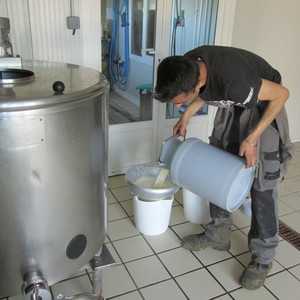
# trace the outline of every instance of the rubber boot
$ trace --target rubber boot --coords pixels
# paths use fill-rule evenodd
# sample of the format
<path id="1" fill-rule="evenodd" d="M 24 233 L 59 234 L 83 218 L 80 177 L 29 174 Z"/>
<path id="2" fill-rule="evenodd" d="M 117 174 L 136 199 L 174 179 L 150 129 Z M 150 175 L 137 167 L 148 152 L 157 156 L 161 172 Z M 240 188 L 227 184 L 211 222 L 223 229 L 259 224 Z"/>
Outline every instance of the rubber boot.
<path id="1" fill-rule="evenodd" d="M 272 263 L 268 264 L 260 264 L 253 261 L 251 261 L 246 268 L 242 274 L 240 278 L 240 282 L 241 286 L 245 288 L 250 290 L 254 290 L 259 288 L 263 285 L 268 274 L 272 267 Z"/>
<path id="2" fill-rule="evenodd" d="M 204 249 L 208 247 L 212 247 L 213 249 L 222 251 L 226 251 L 230 249 L 230 241 L 217 241 L 211 240 L 205 233 L 201 233 L 199 234 L 194 234 L 183 237 L 181 241 L 181 245 L 186 249 L 193 251 L 199 251 Z"/>

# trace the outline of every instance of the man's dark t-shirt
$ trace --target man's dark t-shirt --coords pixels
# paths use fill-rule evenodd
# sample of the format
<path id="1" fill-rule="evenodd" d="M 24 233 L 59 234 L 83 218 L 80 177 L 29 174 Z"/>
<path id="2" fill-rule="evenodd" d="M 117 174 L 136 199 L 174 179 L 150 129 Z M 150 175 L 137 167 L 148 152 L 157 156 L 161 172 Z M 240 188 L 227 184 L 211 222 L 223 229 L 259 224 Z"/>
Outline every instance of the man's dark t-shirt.
<path id="1" fill-rule="evenodd" d="M 237 105 L 249 108 L 256 106 L 258 99 L 258 93 L 262 83 L 261 78 L 277 83 L 281 83 L 281 77 L 278 71 L 271 66 L 262 58 L 255 54 L 245 50 L 231 47 L 217 46 L 201 46 L 186 53 L 185 55 L 196 60 L 199 59 L 205 63 L 207 70 L 207 81 L 205 87 L 200 92 L 200 96 L 207 104 L 225 108 L 233 105 Z"/>

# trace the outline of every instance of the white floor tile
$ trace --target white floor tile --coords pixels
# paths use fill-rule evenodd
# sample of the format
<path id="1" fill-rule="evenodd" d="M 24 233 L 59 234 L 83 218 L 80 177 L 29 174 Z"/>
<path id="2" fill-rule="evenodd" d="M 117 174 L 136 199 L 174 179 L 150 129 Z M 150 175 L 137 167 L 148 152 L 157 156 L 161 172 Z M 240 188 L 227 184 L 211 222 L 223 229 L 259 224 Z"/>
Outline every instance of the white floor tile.
<path id="1" fill-rule="evenodd" d="M 261 287 L 260 289 L 256 290 L 249 290 L 242 288 L 233 292 L 230 293 L 230 294 L 234 299 L 239 300 L 250 300 L 257 299 L 257 300 L 261 299 L 265 300 L 269 300 L 278 299 L 272 295 L 265 287 Z"/>
<path id="2" fill-rule="evenodd" d="M 92 293 L 92 285 L 87 275 L 83 276 L 60 282 L 56 284 L 51 287 L 53 292 L 54 298 L 55 298 L 60 294 L 62 294 L 68 297 L 83 293 Z"/>
<path id="3" fill-rule="evenodd" d="M 250 225 L 249 227 L 245 227 L 240 229 L 241 232 L 246 236 L 248 236 L 250 229 Z"/>
<path id="4" fill-rule="evenodd" d="M 158 255 L 162 262 L 171 274 L 174 277 L 190 271 L 198 269 L 203 267 L 203 266 L 191 252 L 183 248 L 178 248 L 173 250 L 172 250 L 162 253 Z"/>
<path id="5" fill-rule="evenodd" d="M 280 198 L 278 202 L 278 212 L 279 218 L 282 216 L 289 214 L 295 211 L 294 210 L 291 206 L 290 206 L 280 200 L 282 198 Z"/>
<path id="6" fill-rule="evenodd" d="M 292 275 L 287 271 L 283 271 L 268 278 L 266 282 L 265 281 L 265 286 L 270 290 L 271 290 L 274 295 L 279 299 L 298 300 L 299 300 L 300 290 L 300 285 L 299 280 L 298 280 Z"/>
<path id="7" fill-rule="evenodd" d="M 280 197 L 288 195 L 293 193 L 293 191 L 284 186 L 283 183 L 278 183 L 277 185 L 278 197 Z"/>
<path id="8" fill-rule="evenodd" d="M 169 228 L 168 229 L 165 233 L 159 235 L 153 236 L 144 236 L 145 238 L 156 253 L 158 253 L 178 247 L 180 247 L 180 240 L 173 231 Z"/>
<path id="9" fill-rule="evenodd" d="M 149 257 L 133 261 L 125 264 L 134 281 L 139 288 L 171 278 L 169 274 L 164 267 L 155 255 Z"/>
<path id="10" fill-rule="evenodd" d="M 122 218 L 126 218 L 127 216 L 124 210 L 120 204 L 118 203 L 113 203 L 108 205 L 108 221 L 110 221 L 117 220 Z"/>
<path id="11" fill-rule="evenodd" d="M 128 216 L 133 217 L 134 215 L 133 203 L 132 199 L 123 201 L 120 203 L 121 205 L 128 215 Z"/>
<path id="12" fill-rule="evenodd" d="M 178 225 L 172 226 L 172 228 L 180 238 L 181 239 L 185 236 L 191 234 L 195 234 L 200 233 L 204 231 L 203 227 L 197 224 L 194 224 L 190 222 L 188 222 Z"/>
<path id="13" fill-rule="evenodd" d="M 228 260 L 212 265 L 214 266 L 208 267 L 208 269 L 222 285 L 227 291 L 230 291 L 239 287 L 239 279 L 244 269 L 243 266 L 235 259 L 233 258 Z"/>
<path id="14" fill-rule="evenodd" d="M 188 299 L 193 300 L 200 300 L 198 299 L 204 300 L 212 298 L 223 294 L 225 291 L 210 274 L 205 268 L 174 278 L 181 287 L 184 292 L 188 297 Z"/>
<path id="15" fill-rule="evenodd" d="M 114 188 L 127 186 L 126 179 L 125 181 L 125 176 L 123 175 L 119 175 L 117 176 L 113 176 L 109 177 L 108 182 L 109 189 L 114 189 Z"/>
<path id="16" fill-rule="evenodd" d="M 129 237 L 136 235 L 140 234 L 139 233 L 130 218 L 126 218 L 124 219 L 118 220 L 110 222 L 108 222 L 108 234 L 111 240 L 113 241 L 124 238 Z"/>
<path id="17" fill-rule="evenodd" d="M 107 243 L 105 244 L 108 249 L 108 250 L 112 256 L 116 264 L 117 265 L 122 263 L 117 253 L 111 243 Z"/>
<path id="18" fill-rule="evenodd" d="M 199 251 L 193 251 L 193 253 L 200 261 L 205 266 L 213 264 L 232 257 L 232 255 L 227 251 L 221 251 L 215 250 L 211 248 L 209 248 Z"/>
<path id="19" fill-rule="evenodd" d="M 119 266 L 114 266 L 110 268 L 103 270 L 103 275 L 102 284 L 103 294 L 106 298 L 122 294 L 131 291 L 132 291 L 137 288 L 136 287 L 133 282 L 124 266 L 122 265 L 117 265 Z"/>
<path id="20" fill-rule="evenodd" d="M 279 242 L 279 246 L 277 247 L 276 254 L 275 258 L 278 262 L 279 263 L 286 268 L 288 268 L 295 265 L 300 263 L 300 251 L 298 250 L 293 246 L 289 243 L 287 241 L 283 240 L 284 241 Z"/>
<path id="21" fill-rule="evenodd" d="M 133 291 L 135 292 L 132 292 L 116 297 L 113 298 L 113 300 L 143 300 L 142 296 L 140 295 L 138 291 Z"/>
<path id="22" fill-rule="evenodd" d="M 118 201 L 116 199 L 111 192 L 110 190 L 108 193 L 108 204 L 112 203 L 116 203 Z"/>
<path id="23" fill-rule="evenodd" d="M 181 206 L 174 206 L 176 207 L 172 207 L 172 212 L 170 220 L 170 226 L 182 223 L 187 221 L 184 215 L 183 211 L 183 207 Z"/>
<path id="24" fill-rule="evenodd" d="M 287 173 L 289 177 L 291 177 L 300 176 L 300 168 L 294 165 L 290 165 L 289 167 L 288 165 Z"/>
<path id="25" fill-rule="evenodd" d="M 244 215 L 238 208 L 238 210 L 232 213 L 233 223 L 236 227 L 240 228 L 249 227 L 251 223 L 251 217 Z"/>
<path id="26" fill-rule="evenodd" d="M 178 286 L 173 280 L 168 280 L 163 282 L 141 289 L 141 292 L 144 297 L 145 300 L 157 300 L 161 299 L 166 300 L 180 300 L 187 299 Z"/>
<path id="27" fill-rule="evenodd" d="M 292 191 L 293 192 L 300 192 L 300 187 L 299 180 L 298 180 L 294 178 L 288 178 L 283 181 L 283 186 L 288 189 Z"/>
<path id="28" fill-rule="evenodd" d="M 280 200 L 281 201 L 283 202 L 294 209 L 295 210 L 300 210 L 300 195 L 299 193 L 295 193 L 293 194 L 281 197 Z"/>
<path id="29" fill-rule="evenodd" d="M 280 217 L 280 220 L 285 223 L 285 224 L 293 229 L 297 232 L 300 233 L 300 212 L 296 212 Z"/>
<path id="30" fill-rule="evenodd" d="M 231 236 L 231 247 L 229 251 L 231 253 L 234 255 L 237 255 L 248 251 L 248 245 L 247 236 L 242 232 L 238 230 L 234 231 L 232 231 Z"/>
<path id="31" fill-rule="evenodd" d="M 132 260 L 137 259 L 148 256 L 153 255 L 154 253 L 141 235 L 113 242 L 114 245 L 123 262 L 127 262 Z"/>
<path id="32" fill-rule="evenodd" d="M 299 152 L 295 152 L 293 156 L 292 163 L 292 164 L 297 166 L 298 168 L 299 166 L 300 160 L 300 156 Z"/>
<path id="33" fill-rule="evenodd" d="M 182 205 L 183 204 L 183 200 L 182 189 L 177 190 L 179 191 L 174 195 L 174 197 L 176 200 L 177 201 Z"/>
<path id="34" fill-rule="evenodd" d="M 226 295 L 221 296 L 213 299 L 217 300 L 232 300 L 232 298 L 230 296 L 226 294 Z"/>
<path id="35" fill-rule="evenodd" d="M 128 187 L 129 186 L 125 186 L 125 187 L 116 188 L 111 190 L 111 191 L 115 198 L 119 201 L 129 200 L 132 199 L 132 196 Z"/>
<path id="36" fill-rule="evenodd" d="M 300 265 L 293 267 L 289 269 L 289 272 L 293 274 L 299 281 L 300 279 Z"/>

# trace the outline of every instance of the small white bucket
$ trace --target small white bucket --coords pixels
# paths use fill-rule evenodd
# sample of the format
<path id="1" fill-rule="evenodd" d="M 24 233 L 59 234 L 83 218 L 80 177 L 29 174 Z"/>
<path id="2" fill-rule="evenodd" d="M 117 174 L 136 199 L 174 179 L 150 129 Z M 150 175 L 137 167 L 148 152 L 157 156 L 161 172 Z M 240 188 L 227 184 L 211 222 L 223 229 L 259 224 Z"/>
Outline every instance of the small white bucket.
<path id="1" fill-rule="evenodd" d="M 154 201 L 140 199 L 136 196 L 134 196 L 133 201 L 134 215 L 135 225 L 138 231 L 146 235 L 158 235 L 164 233 L 168 228 L 170 220 L 171 215 L 172 205 L 174 199 L 173 195 L 171 198 Z"/>
<path id="2" fill-rule="evenodd" d="M 192 223 L 197 224 L 207 224 L 211 221 L 209 205 L 209 202 L 201 197 L 186 189 L 182 189 L 183 193 L 183 205 L 185 218 Z"/>

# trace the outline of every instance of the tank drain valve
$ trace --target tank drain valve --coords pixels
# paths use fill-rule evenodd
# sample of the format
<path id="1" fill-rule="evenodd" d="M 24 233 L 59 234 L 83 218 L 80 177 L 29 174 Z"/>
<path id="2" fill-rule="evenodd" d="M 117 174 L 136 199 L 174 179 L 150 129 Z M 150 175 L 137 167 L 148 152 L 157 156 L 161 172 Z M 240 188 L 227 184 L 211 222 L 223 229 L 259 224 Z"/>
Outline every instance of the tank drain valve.
<path id="1" fill-rule="evenodd" d="M 52 300 L 52 298 L 47 282 L 42 276 L 39 272 L 31 272 L 24 276 L 24 283 L 22 288 L 23 296 L 23 300 Z"/>

